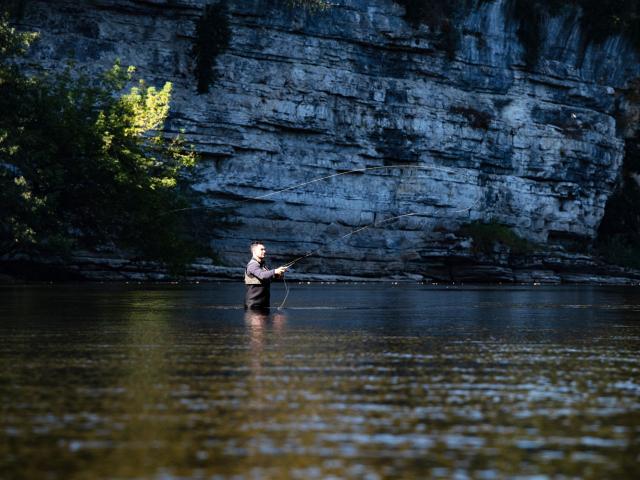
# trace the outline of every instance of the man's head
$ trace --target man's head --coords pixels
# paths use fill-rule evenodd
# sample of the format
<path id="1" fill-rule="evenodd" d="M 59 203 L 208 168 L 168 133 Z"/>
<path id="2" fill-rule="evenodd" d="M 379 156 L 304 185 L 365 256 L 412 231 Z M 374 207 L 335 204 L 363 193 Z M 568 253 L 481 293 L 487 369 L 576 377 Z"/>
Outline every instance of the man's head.
<path id="1" fill-rule="evenodd" d="M 254 258 L 260 262 L 262 262 L 264 259 L 266 255 L 266 249 L 263 243 L 258 241 L 255 241 L 251 243 L 251 251 L 253 258 Z"/>

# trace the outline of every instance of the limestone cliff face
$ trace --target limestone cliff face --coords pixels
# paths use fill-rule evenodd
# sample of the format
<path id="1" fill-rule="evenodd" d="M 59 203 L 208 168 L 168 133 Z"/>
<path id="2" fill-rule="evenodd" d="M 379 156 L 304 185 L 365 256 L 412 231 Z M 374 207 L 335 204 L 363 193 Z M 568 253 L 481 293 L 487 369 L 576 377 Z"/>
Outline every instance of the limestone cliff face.
<path id="1" fill-rule="evenodd" d="M 216 59 L 219 76 L 208 94 L 197 95 L 190 52 L 196 23 L 206 2 L 198 0 L 108 0 L 47 2 L 30 0 L 22 24 L 42 33 L 32 59 L 50 68 L 58 68 L 69 58 L 96 71 L 106 69 L 116 59 L 137 66 L 142 77 L 153 83 L 174 82 L 174 93 L 169 131 L 184 130 L 202 156 L 202 183 L 197 187 L 208 194 L 211 205 L 263 195 L 317 178 L 355 169 L 385 167 L 315 182 L 264 198 L 237 204 L 234 216 L 241 224 L 232 231 L 211 232 L 213 245 L 228 265 L 243 265 L 250 239 L 259 238 L 267 243 L 276 261 L 290 259 L 331 242 L 297 267 L 304 271 L 367 275 L 409 272 L 424 274 L 435 259 L 464 254 L 465 243 L 452 234 L 462 222 L 493 219 L 508 225 L 530 240 L 553 243 L 564 238 L 592 238 L 604 213 L 605 204 L 617 181 L 623 157 L 624 141 L 616 132 L 615 114 L 619 88 L 640 75 L 639 59 L 629 45 L 617 37 L 583 50 L 575 11 L 546 22 L 539 64 L 529 72 L 508 0 L 484 2 L 460 20 L 462 39 L 452 59 L 439 48 L 437 36 L 426 27 L 414 28 L 403 19 L 404 9 L 392 0 L 335 0 L 329 10 L 314 13 L 288 8 L 283 0 L 229 0 L 228 7 L 232 36 L 229 48 Z M 333 241 L 359 227 L 406 213 L 415 214 L 365 230 L 342 241 Z"/>

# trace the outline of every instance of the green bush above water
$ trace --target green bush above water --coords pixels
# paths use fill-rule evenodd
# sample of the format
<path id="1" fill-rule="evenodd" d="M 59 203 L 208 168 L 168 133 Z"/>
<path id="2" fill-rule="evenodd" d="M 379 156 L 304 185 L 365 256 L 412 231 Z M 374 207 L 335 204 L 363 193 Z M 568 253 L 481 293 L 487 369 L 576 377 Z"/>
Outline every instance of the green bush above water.
<path id="1" fill-rule="evenodd" d="M 179 136 L 167 140 L 161 131 L 169 111 L 171 84 L 166 82 L 160 90 L 141 82 L 126 90 L 132 79 L 134 67 L 124 68 L 117 64 L 102 76 L 94 78 L 83 76 L 71 68 L 60 74 L 25 75 L 15 63 L 16 57 L 25 52 L 35 35 L 16 32 L 4 16 L 0 21 L 0 199 L 2 211 L 0 227 L 0 252 L 64 254 L 74 248 L 92 248 L 97 247 L 124 248 L 141 257 L 162 260 L 172 265 L 181 265 L 200 252 L 188 226 L 188 217 L 170 211 L 190 206 L 188 172 L 193 169 L 196 159 Z"/>

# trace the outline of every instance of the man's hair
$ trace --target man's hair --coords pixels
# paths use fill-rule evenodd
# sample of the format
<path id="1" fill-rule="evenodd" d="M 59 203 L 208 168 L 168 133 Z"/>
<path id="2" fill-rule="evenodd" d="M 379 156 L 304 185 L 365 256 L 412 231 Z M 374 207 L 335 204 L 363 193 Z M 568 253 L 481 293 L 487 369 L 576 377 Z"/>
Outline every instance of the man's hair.
<path id="1" fill-rule="evenodd" d="M 265 244 L 261 241 L 259 241 L 255 240 L 257 241 L 252 241 L 250 245 L 250 250 L 252 251 L 254 247 L 259 245 L 263 245 Z"/>

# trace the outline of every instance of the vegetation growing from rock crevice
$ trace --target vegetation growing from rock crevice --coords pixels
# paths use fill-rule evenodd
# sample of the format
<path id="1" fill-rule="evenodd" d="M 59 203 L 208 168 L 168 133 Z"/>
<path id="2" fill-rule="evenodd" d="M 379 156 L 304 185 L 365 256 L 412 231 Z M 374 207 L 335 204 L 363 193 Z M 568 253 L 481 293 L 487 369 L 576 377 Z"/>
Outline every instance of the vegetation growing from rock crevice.
<path id="1" fill-rule="evenodd" d="M 601 42 L 613 35 L 623 35 L 640 51 L 640 0 L 614 0 L 610 1 L 592 0 L 511 0 L 513 18 L 518 22 L 518 36 L 525 49 L 525 62 L 528 67 L 533 68 L 539 59 L 539 48 L 543 40 L 542 35 L 543 24 L 551 17 L 560 14 L 564 8 L 580 8 L 581 12 L 580 21 L 582 29 L 582 45 L 583 51 L 590 42 Z"/>
<path id="2" fill-rule="evenodd" d="M 24 75 L 13 60 L 27 49 L 33 35 L 20 33 L 10 26 L 5 18 L 0 21 L 0 146 L 0 252 L 17 254 L 65 254 L 76 248 L 112 247 L 125 249 L 142 258 L 160 260 L 177 267 L 203 252 L 189 227 L 190 218 L 171 211 L 190 206 L 189 172 L 197 159 L 179 136 L 168 140 L 160 133 L 169 112 L 171 84 L 166 82 L 159 90 L 141 81 L 128 90 L 134 71 L 117 65 L 100 77 L 87 77 L 69 69 L 59 74 Z"/>
<path id="3" fill-rule="evenodd" d="M 330 7 L 331 4 L 329 0 L 285 0 L 287 5 L 292 8 L 303 8 L 307 10 L 313 11 L 317 11 L 324 10 Z"/>
<path id="4" fill-rule="evenodd" d="M 611 36 L 620 34 L 626 37 L 640 50 L 640 0 L 634 0 L 509 0 L 511 16 L 518 24 L 517 34 L 525 49 L 525 62 L 530 68 L 536 65 L 539 55 L 539 48 L 542 42 L 542 26 L 550 17 L 560 14 L 564 8 L 579 8 L 581 12 L 580 20 L 583 34 L 583 47 L 592 42 L 600 42 Z M 460 35 L 458 19 L 470 10 L 492 0 L 395 0 L 405 8 L 405 20 L 414 26 L 421 24 L 427 25 L 435 32 L 440 34 L 440 45 L 451 57 L 455 51 Z"/>
<path id="5" fill-rule="evenodd" d="M 396 0 L 396 2 L 405 8 L 405 18 L 408 23 L 415 27 L 421 24 L 425 24 L 433 31 L 439 35 L 438 41 L 440 48 L 446 52 L 448 57 L 452 59 L 458 47 L 459 42 L 460 32 L 456 21 L 457 17 L 473 4 L 473 0 Z"/>
<path id="6" fill-rule="evenodd" d="M 625 36 L 633 43 L 635 47 L 640 49 L 640 2 L 637 0 L 611 0 L 607 1 L 597 0 L 573 0 L 572 3 L 576 3 L 583 9 L 583 15 L 581 21 L 588 40 L 599 42 L 604 40 L 610 36 L 620 34 Z"/>
<path id="7" fill-rule="evenodd" d="M 229 45 L 231 36 L 231 32 L 229 24 L 227 8 L 225 1 L 205 6 L 203 13 L 197 22 L 196 26 L 194 43 L 192 49 L 192 55 L 195 60 L 195 66 L 194 71 L 197 81 L 197 89 L 198 93 L 207 93 L 211 84 L 215 81 L 216 77 L 215 62 L 217 57 L 227 49 Z"/>
<path id="8" fill-rule="evenodd" d="M 488 112 L 479 110 L 471 107 L 459 106 L 453 106 L 448 110 L 452 113 L 463 116 L 469 123 L 472 128 L 484 130 L 488 130 L 493 116 Z"/>
<path id="9" fill-rule="evenodd" d="M 212 3 L 205 6 L 202 14 L 196 24 L 194 41 L 191 52 L 195 62 L 194 71 L 197 83 L 197 92 L 201 94 L 208 93 L 211 85 L 218 78 L 215 63 L 218 56 L 228 49 L 232 34 L 229 22 L 229 15 L 226 0 L 221 0 L 216 3 Z M 326 0 L 284 0 L 285 5 L 290 8 L 302 8 L 309 11 L 319 11 L 327 9 L 331 4 Z"/>
<path id="10" fill-rule="evenodd" d="M 405 8 L 405 20 L 414 26 L 425 24 L 433 29 L 438 29 L 451 22 L 455 14 L 463 7 L 466 2 L 465 0 L 396 0 L 396 2 Z"/>
<path id="11" fill-rule="evenodd" d="M 534 244 L 516 234 L 511 228 L 493 220 L 487 223 L 478 221 L 465 224 L 460 227 L 457 233 L 461 236 L 471 238 L 473 242 L 473 251 L 488 254 L 493 253 L 496 244 L 501 244 L 509 248 L 512 254 L 520 255 L 532 252 L 536 248 Z"/>

